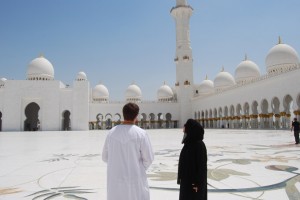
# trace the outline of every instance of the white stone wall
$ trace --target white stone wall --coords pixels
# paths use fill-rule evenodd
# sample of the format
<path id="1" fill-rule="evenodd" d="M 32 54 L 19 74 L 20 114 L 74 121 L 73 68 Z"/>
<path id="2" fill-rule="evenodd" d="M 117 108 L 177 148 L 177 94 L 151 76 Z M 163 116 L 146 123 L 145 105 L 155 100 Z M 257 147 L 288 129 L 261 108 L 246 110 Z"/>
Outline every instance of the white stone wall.
<path id="1" fill-rule="evenodd" d="M 88 130 L 89 126 L 88 127 L 89 117 L 89 95 L 90 97 L 89 90 L 89 82 L 87 81 L 75 81 L 74 84 L 74 90 L 72 100 L 73 110 L 73 114 L 71 113 L 72 124 L 72 128 L 75 130 Z"/>
<path id="2" fill-rule="evenodd" d="M 40 109 L 38 113 L 40 124 L 40 130 L 45 131 L 60 131 L 63 127 L 63 115 L 64 111 L 68 111 L 71 113 L 70 117 L 72 130 L 88 130 L 89 112 L 89 82 L 85 81 L 79 82 L 74 82 L 74 88 L 67 88 L 59 81 L 39 81 L 17 80 L 8 80 L 5 85 L 5 88 L 1 89 L 0 96 L 0 106 L 2 114 L 2 131 L 24 131 L 24 121 L 26 120 L 25 111 L 26 106 L 33 102 L 39 105 Z"/>

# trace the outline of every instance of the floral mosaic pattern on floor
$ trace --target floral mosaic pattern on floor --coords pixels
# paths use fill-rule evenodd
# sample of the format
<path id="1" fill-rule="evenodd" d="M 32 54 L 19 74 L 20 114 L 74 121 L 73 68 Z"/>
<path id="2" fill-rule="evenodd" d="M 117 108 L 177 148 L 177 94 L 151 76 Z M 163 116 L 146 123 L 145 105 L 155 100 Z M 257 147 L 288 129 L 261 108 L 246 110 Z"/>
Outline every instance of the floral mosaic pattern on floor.
<path id="1" fill-rule="evenodd" d="M 106 200 L 106 164 L 102 162 L 101 157 L 102 148 L 107 131 L 93 131 L 91 132 L 53 132 L 31 133 L 0 133 L 0 199 L 7 200 L 26 199 L 24 200 L 73 199 Z M 300 145 L 295 145 L 293 135 L 290 131 L 283 131 L 233 130 L 224 129 L 220 130 L 206 130 L 205 139 L 208 152 L 208 199 L 228 199 L 232 200 L 239 199 L 243 200 L 250 199 L 265 199 L 296 200 L 300 199 Z M 179 129 L 166 130 L 148 130 L 155 152 L 155 161 L 147 172 L 151 193 L 151 199 L 161 200 L 178 199 L 179 187 L 176 183 L 178 162 L 178 158 L 182 147 L 181 140 L 183 132 Z"/>

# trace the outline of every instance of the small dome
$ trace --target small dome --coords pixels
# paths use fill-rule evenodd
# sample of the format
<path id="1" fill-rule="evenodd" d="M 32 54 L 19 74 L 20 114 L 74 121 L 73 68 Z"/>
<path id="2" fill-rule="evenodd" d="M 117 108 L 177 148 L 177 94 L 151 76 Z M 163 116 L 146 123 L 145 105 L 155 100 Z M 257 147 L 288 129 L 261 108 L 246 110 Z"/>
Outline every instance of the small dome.
<path id="1" fill-rule="evenodd" d="M 54 78 L 54 69 L 52 65 L 47 59 L 42 56 L 39 57 L 34 59 L 29 63 L 27 73 L 27 79 L 30 80 L 53 80 Z"/>
<path id="2" fill-rule="evenodd" d="M 105 102 L 107 102 L 109 99 L 109 94 L 108 89 L 104 85 L 100 83 L 100 84 L 97 85 L 93 88 L 92 95 L 94 101 Z"/>
<path id="3" fill-rule="evenodd" d="M 198 89 L 198 93 L 199 95 L 203 95 L 210 94 L 214 92 L 214 85 L 213 81 L 209 80 L 208 80 L 207 76 L 206 79 L 201 82 L 197 89 Z"/>
<path id="4" fill-rule="evenodd" d="M 273 73 L 278 73 L 292 69 L 297 67 L 299 63 L 299 58 L 297 52 L 290 46 L 286 44 L 282 44 L 280 37 L 279 39 L 279 43 L 272 48 L 271 49 L 268 54 L 265 61 L 266 65 L 266 69 L 268 73 L 268 74 Z"/>
<path id="5" fill-rule="evenodd" d="M 142 93 L 140 88 L 135 84 L 131 84 L 126 90 L 125 95 L 126 101 L 141 101 Z"/>
<path id="6" fill-rule="evenodd" d="M 163 85 L 158 89 L 157 94 L 158 101 L 170 101 L 172 100 L 174 95 L 172 90 L 169 86 L 164 83 L 164 85 Z"/>
<path id="7" fill-rule="evenodd" d="M 77 75 L 77 79 L 75 80 L 80 81 L 87 81 L 87 75 L 83 72 L 79 72 Z"/>
<path id="8" fill-rule="evenodd" d="M 6 84 L 4 83 L 8 80 L 5 78 L 1 78 L 0 81 L 0 87 L 2 87 Z"/>
<path id="9" fill-rule="evenodd" d="M 251 61 L 246 59 L 240 63 L 237 67 L 235 71 L 235 81 L 238 83 L 242 83 L 251 80 L 255 78 L 260 77 L 260 72 L 259 68 L 255 63 Z"/>
<path id="10" fill-rule="evenodd" d="M 214 80 L 214 86 L 215 90 L 217 90 L 218 91 L 232 86 L 235 85 L 235 81 L 233 77 L 230 73 L 224 71 L 224 69 L 222 69 L 222 71 L 218 74 Z"/>

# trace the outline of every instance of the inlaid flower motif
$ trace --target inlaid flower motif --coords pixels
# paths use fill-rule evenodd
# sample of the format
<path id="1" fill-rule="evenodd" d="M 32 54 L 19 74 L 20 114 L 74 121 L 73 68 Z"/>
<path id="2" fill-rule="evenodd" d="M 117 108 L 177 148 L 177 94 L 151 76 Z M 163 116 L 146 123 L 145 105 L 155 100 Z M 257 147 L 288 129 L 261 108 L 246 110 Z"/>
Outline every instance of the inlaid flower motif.
<path id="1" fill-rule="evenodd" d="M 0 196 L 3 195 L 12 194 L 21 192 L 21 190 L 17 188 L 0 188 Z"/>
<path id="2" fill-rule="evenodd" d="M 237 170 L 228 169 L 224 168 L 222 169 L 208 169 L 208 173 L 207 175 L 208 179 L 211 179 L 216 181 L 220 181 L 228 178 L 232 175 L 241 176 L 249 176 L 251 175 L 246 173 L 235 171 Z"/>
<path id="3" fill-rule="evenodd" d="M 155 174 L 148 174 L 148 177 L 152 179 L 150 180 L 159 181 L 172 181 L 177 179 L 177 173 L 175 172 L 155 172 Z"/>
<path id="4" fill-rule="evenodd" d="M 292 160 L 296 160 L 300 159 L 298 158 L 294 156 L 295 157 L 279 156 L 274 156 L 265 155 L 261 156 L 252 156 L 256 159 L 261 161 L 262 162 L 267 162 L 274 161 L 286 163 Z"/>
<path id="5" fill-rule="evenodd" d="M 92 189 L 80 189 L 77 187 L 58 187 L 56 188 L 52 188 L 44 190 L 42 190 L 26 196 L 27 197 L 33 197 L 33 199 L 40 199 L 45 200 L 59 198 L 63 197 L 66 198 L 71 199 L 86 200 L 88 199 L 80 196 L 79 195 L 90 193 L 95 193 L 90 191 Z"/>

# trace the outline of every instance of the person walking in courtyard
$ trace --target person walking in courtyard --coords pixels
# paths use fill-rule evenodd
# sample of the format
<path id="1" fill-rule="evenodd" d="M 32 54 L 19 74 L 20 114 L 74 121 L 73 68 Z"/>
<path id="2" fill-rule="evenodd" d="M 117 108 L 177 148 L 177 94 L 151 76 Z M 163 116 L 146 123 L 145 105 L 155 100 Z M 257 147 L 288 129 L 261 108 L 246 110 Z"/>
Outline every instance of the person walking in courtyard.
<path id="1" fill-rule="evenodd" d="M 207 152 L 205 144 L 203 141 L 204 137 L 204 130 L 202 126 L 196 121 L 192 119 L 188 119 L 183 129 L 184 135 L 182 142 L 184 145 L 181 151 L 179 159 L 178 172 L 177 183 L 180 185 L 179 200 L 207 200 Z"/>
<path id="2" fill-rule="evenodd" d="M 293 120 L 292 125 L 291 131 L 294 130 L 295 144 L 299 144 L 299 138 L 300 124 L 297 120 L 297 118 L 294 118 L 294 122 Z"/>
<path id="3" fill-rule="evenodd" d="M 123 113 L 124 121 L 123 123 L 112 128 L 107 135 L 103 149 L 102 156 L 102 160 L 107 163 L 107 200 L 149 200 L 150 198 L 149 188 L 146 173 L 146 171 L 153 161 L 154 155 L 149 137 L 145 130 L 142 129 L 135 125 L 139 111 L 138 105 L 134 103 L 128 103 L 123 108 Z"/>

